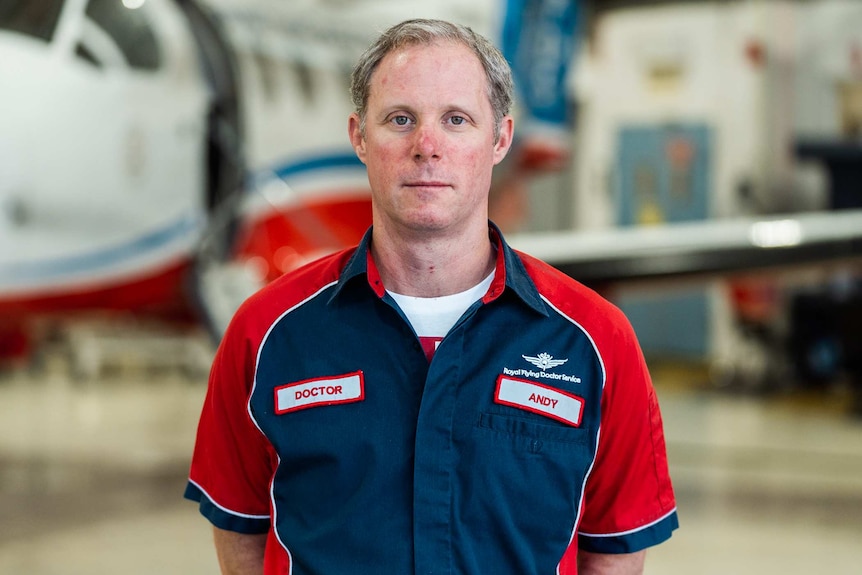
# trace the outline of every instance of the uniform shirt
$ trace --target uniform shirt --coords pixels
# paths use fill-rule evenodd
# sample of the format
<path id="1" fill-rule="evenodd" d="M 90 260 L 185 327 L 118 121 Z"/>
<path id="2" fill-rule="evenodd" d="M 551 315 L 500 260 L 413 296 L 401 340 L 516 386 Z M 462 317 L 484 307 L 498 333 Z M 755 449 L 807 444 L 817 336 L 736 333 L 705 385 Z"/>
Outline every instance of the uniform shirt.
<path id="1" fill-rule="evenodd" d="M 358 248 L 327 257 L 276 280 L 247 301 L 236 314 L 216 354 L 201 418 L 186 496 L 199 502 L 201 511 L 216 527 L 246 533 L 268 533 L 264 574 L 529 574 L 576 573 L 577 548 L 600 553 L 631 553 L 667 539 L 678 522 L 668 473 L 662 425 L 655 393 L 633 331 L 620 311 L 590 290 L 542 262 L 510 249 L 492 226 L 498 256 L 494 279 L 483 298 L 472 305 L 446 335 L 429 364 L 415 333 L 383 285 L 370 253 L 370 231 Z"/>

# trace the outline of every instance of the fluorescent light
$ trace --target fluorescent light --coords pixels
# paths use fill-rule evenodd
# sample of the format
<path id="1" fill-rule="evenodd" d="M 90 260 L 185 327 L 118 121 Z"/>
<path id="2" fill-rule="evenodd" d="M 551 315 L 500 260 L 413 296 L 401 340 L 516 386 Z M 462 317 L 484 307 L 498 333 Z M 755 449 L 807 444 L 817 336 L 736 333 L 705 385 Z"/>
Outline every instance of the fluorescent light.
<path id="1" fill-rule="evenodd" d="M 786 220 L 768 221 L 754 223 L 750 229 L 749 236 L 752 243 L 757 246 L 767 248 L 784 247 L 796 245 L 800 244 L 802 240 L 802 230 L 798 220 L 787 219 Z"/>
<path id="2" fill-rule="evenodd" d="M 146 0 L 121 0 L 124 6 L 129 9 L 137 9 L 143 6 Z"/>

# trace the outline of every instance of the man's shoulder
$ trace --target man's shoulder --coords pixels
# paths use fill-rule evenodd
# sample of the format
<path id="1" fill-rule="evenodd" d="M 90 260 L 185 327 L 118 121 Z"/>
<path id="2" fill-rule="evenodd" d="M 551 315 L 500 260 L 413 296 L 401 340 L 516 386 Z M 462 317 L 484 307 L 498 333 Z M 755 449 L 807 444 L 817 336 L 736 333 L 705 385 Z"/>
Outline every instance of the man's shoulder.
<path id="1" fill-rule="evenodd" d="M 517 252 L 528 274 L 533 281 L 539 293 L 549 304 L 569 318 L 585 326 L 606 329 L 623 327 L 627 329 L 628 321 L 620 309 L 599 293 L 536 257 L 521 252 Z"/>
<path id="2" fill-rule="evenodd" d="M 521 259 L 528 274 L 533 281 L 540 294 L 547 299 L 568 298 L 577 298 L 601 307 L 613 305 L 597 292 L 542 260 L 522 252 L 516 252 Z"/>
<path id="3" fill-rule="evenodd" d="M 357 248 L 353 247 L 320 258 L 286 273 L 263 287 L 251 296 L 240 306 L 233 319 L 233 324 L 240 324 L 253 331 L 266 330 L 284 313 L 309 300 L 328 287 L 337 283 L 344 268 Z"/>

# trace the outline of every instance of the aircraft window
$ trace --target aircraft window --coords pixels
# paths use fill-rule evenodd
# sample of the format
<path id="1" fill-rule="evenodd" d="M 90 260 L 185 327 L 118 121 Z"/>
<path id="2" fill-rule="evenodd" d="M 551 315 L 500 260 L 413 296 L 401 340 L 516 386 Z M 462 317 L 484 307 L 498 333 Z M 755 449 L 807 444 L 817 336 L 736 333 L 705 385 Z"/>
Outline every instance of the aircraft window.
<path id="1" fill-rule="evenodd" d="M 112 37 L 123 54 L 131 67 L 149 70 L 156 70 L 161 65 L 161 55 L 156 38 L 146 14 L 146 2 L 141 0 L 91 0 L 87 7 L 86 14 Z"/>
<path id="2" fill-rule="evenodd" d="M 0 29 L 10 30 L 32 36 L 50 42 L 53 36 L 63 4 L 63 0 L 3 0 L 0 4 Z"/>
<path id="3" fill-rule="evenodd" d="M 87 47 L 80 43 L 76 47 L 75 51 L 76 55 L 91 64 L 98 68 L 101 68 L 101 63 L 95 56 Z"/>
<path id="4" fill-rule="evenodd" d="M 277 72 L 277 67 L 276 63 L 272 58 L 260 53 L 255 53 L 254 58 L 260 70 L 260 79 L 262 84 L 264 96 L 271 101 L 275 99 L 276 86 L 278 81 L 276 76 Z"/>
<path id="5" fill-rule="evenodd" d="M 75 51 L 77 56 L 90 64 L 94 64 L 97 68 L 122 66 L 126 59 L 114 40 L 106 31 L 91 20 L 87 19 L 82 22 L 81 35 Z"/>

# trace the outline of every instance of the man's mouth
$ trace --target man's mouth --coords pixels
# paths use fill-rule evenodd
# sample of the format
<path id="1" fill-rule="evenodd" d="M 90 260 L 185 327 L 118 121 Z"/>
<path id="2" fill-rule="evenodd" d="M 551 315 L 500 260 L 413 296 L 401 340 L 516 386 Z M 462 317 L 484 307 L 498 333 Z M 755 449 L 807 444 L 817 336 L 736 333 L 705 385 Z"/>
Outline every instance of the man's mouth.
<path id="1" fill-rule="evenodd" d="M 434 188 L 449 187 L 449 184 L 439 181 L 410 181 L 405 184 L 406 187 L 417 188 Z"/>

